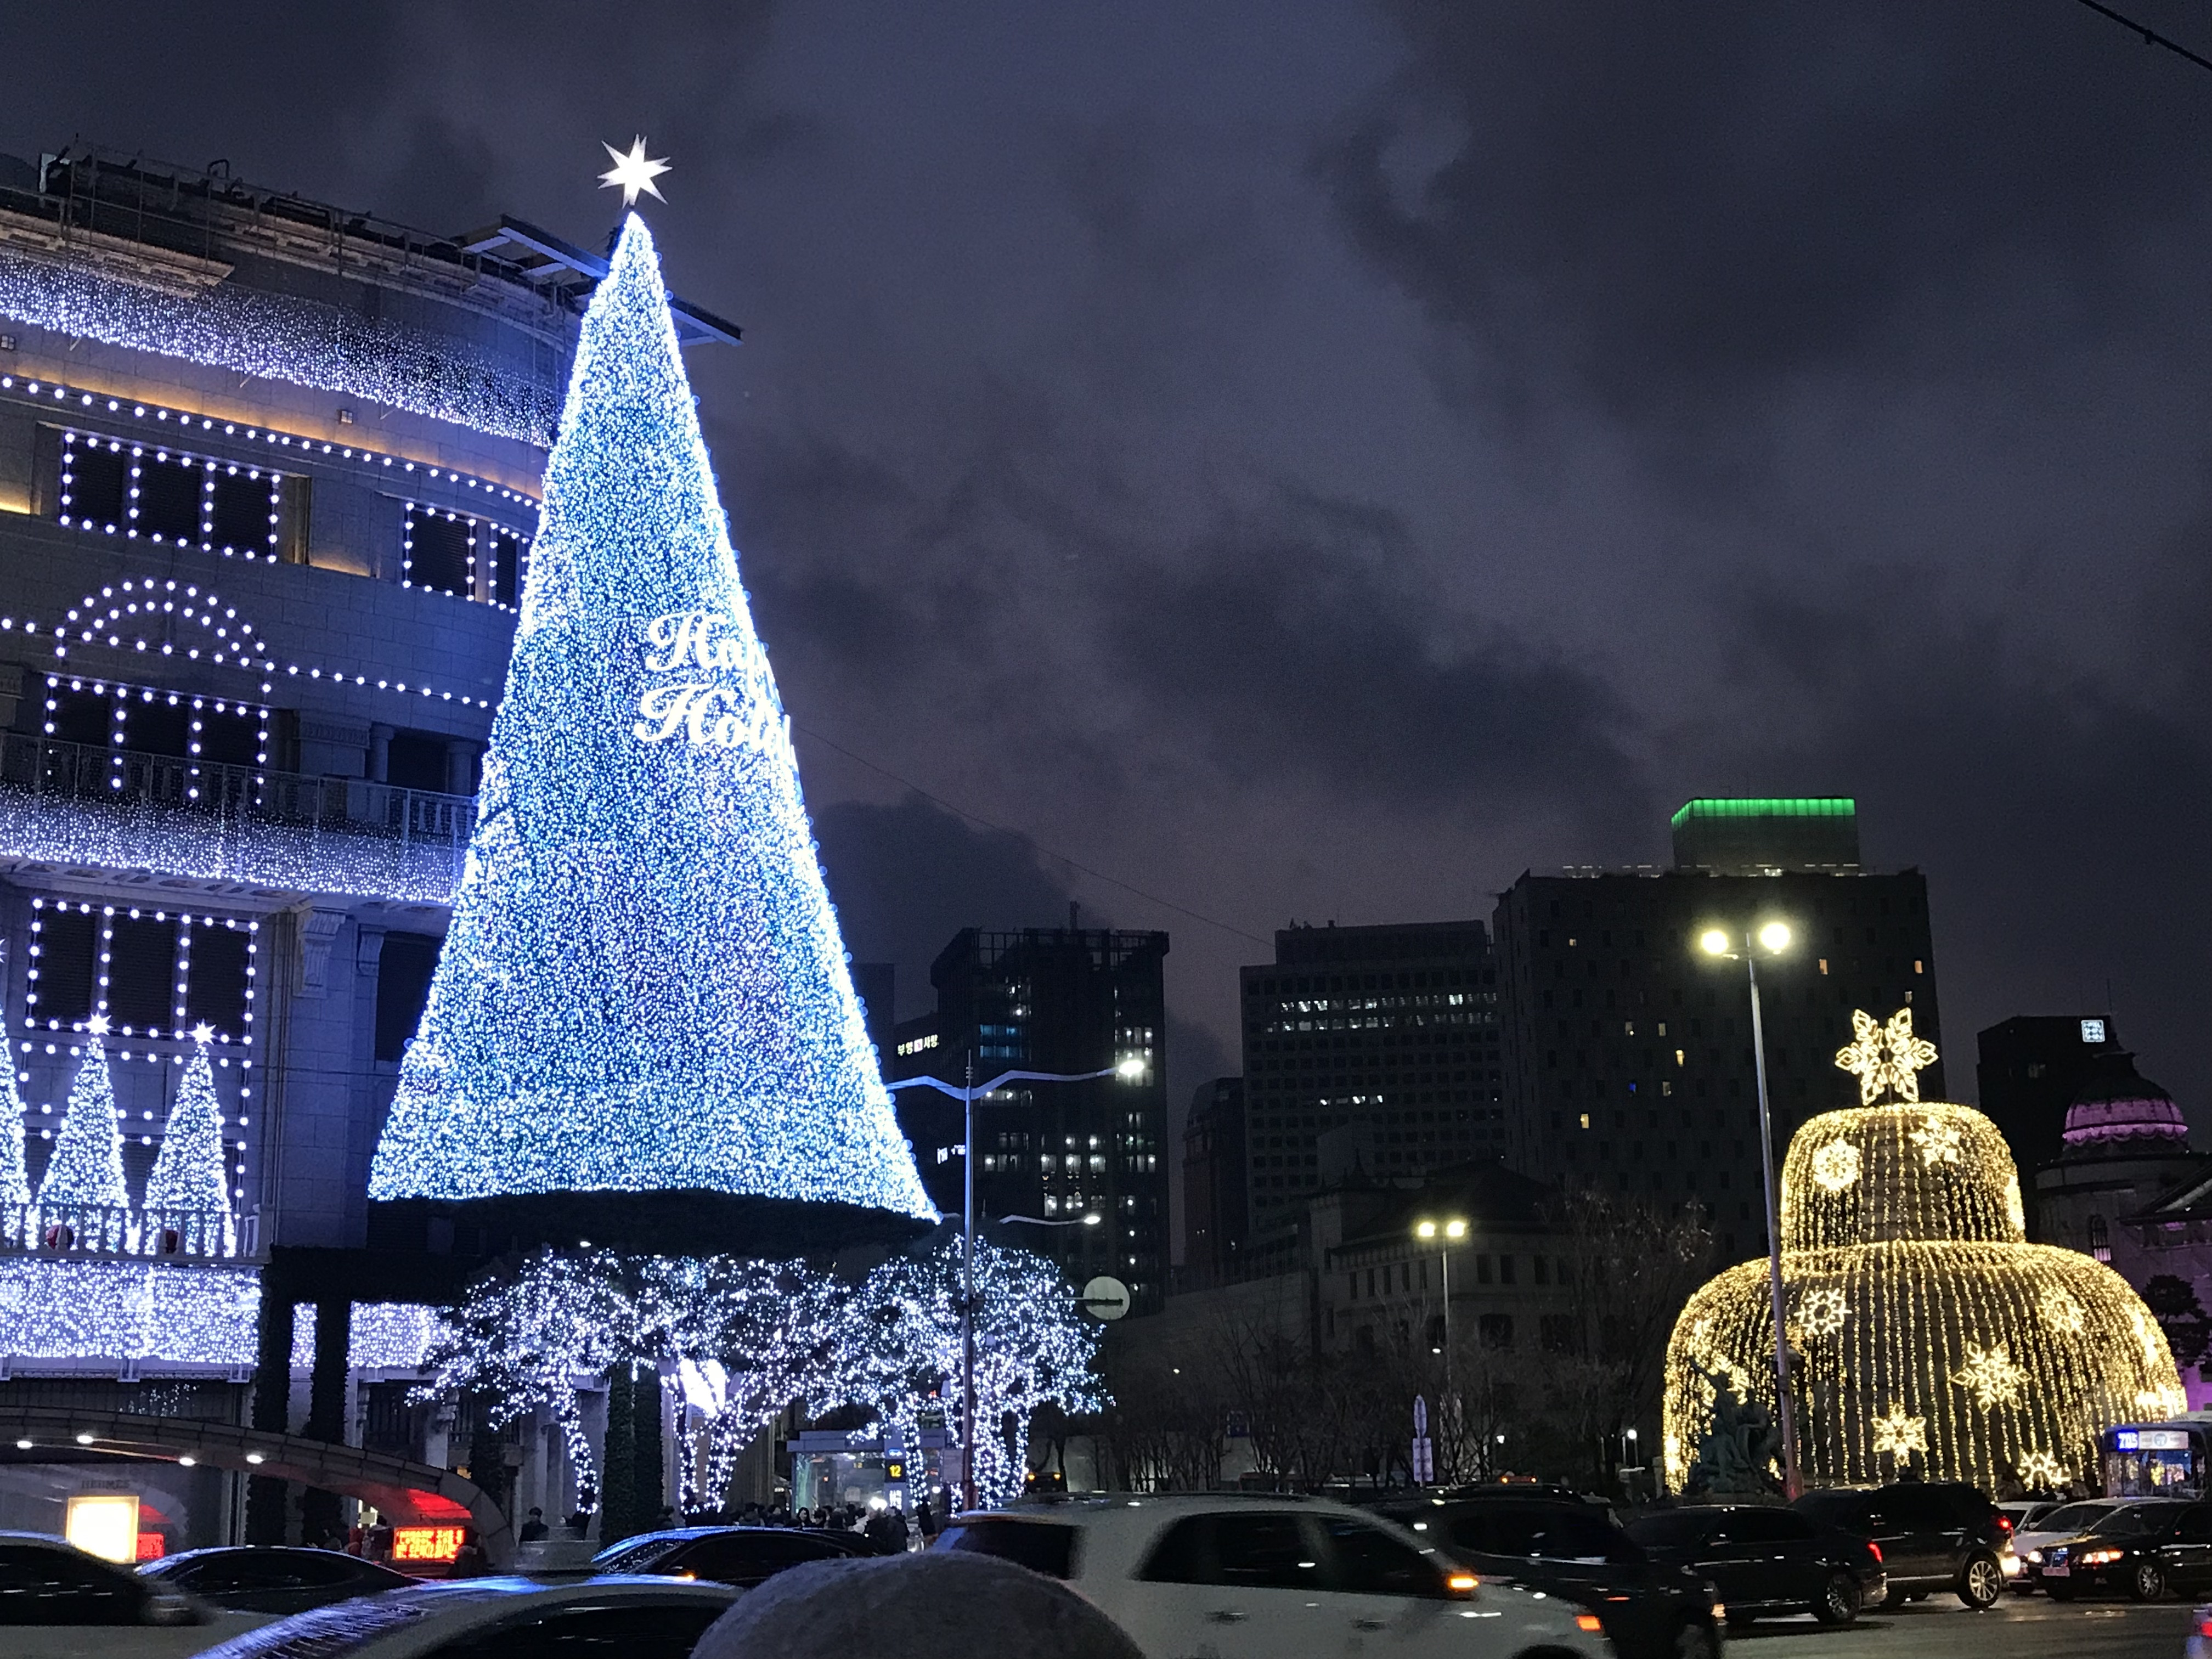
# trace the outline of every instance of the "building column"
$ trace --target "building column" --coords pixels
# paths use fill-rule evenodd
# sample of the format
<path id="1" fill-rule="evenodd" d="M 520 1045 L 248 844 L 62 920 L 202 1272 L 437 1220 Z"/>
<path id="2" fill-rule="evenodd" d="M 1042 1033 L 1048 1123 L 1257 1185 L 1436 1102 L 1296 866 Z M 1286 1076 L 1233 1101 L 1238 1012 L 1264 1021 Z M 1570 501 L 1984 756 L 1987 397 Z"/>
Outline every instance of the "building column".
<path id="1" fill-rule="evenodd" d="M 302 1432 L 307 1437 L 341 1446 L 345 1443 L 349 1372 L 351 1297 L 339 1287 L 327 1286 L 316 1303 L 314 1364 L 310 1377 L 308 1415 Z M 303 1495 L 301 1505 L 302 1543 L 313 1544 L 321 1536 L 339 1534 L 343 1524 L 339 1495 L 310 1487 Z"/>
<path id="2" fill-rule="evenodd" d="M 276 1273 L 264 1271 L 258 1319 L 257 1368 L 250 1413 L 250 1427 L 280 1433 L 288 1431 L 291 1377 L 291 1338 L 295 1303 L 275 1284 Z M 252 1474 L 246 1481 L 245 1542 L 252 1545 L 283 1545 L 287 1541 L 286 1480 L 274 1477 Z"/>
<path id="3" fill-rule="evenodd" d="M 389 752 L 391 741 L 394 734 L 394 728 L 386 724 L 374 723 L 369 726 L 368 775 L 370 781 L 384 783 L 388 781 Z"/>

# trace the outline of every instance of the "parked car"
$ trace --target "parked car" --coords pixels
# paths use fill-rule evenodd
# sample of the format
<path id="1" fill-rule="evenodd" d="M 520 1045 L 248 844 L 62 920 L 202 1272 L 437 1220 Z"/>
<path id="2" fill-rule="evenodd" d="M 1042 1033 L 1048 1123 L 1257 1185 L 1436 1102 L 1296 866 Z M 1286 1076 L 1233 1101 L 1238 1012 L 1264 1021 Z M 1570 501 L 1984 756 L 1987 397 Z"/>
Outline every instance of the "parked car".
<path id="1" fill-rule="evenodd" d="M 1741 1630 L 1760 1617 L 1809 1613 L 1824 1624 L 1851 1624 L 1865 1604 L 1884 1600 L 1888 1583 L 1881 1552 L 1869 1540 L 1792 1510 L 1753 1505 L 1699 1505 L 1644 1515 L 1627 1528 L 1628 1535 L 1658 1561 L 1688 1570 L 1715 1583 L 1730 1627 Z"/>
<path id="2" fill-rule="evenodd" d="M 330 1550 L 282 1547 L 246 1546 L 198 1549 L 145 1563 L 137 1569 L 140 1577 L 185 1590 L 210 1604 L 229 1611 L 288 1615 L 383 1590 L 410 1587 L 420 1582 L 379 1564 Z"/>
<path id="3" fill-rule="evenodd" d="M 2021 1571 L 2008 1524 L 1987 1495 L 1964 1483 L 1904 1481 L 1877 1488 L 1836 1488 L 1805 1493 L 1792 1507 L 1828 1525 L 1871 1539 L 1880 1549 L 1888 1585 L 1883 1605 L 1893 1607 L 1940 1590 L 1952 1590 L 1970 1608 L 1986 1611 L 2002 1597 L 2005 1583 Z"/>
<path id="4" fill-rule="evenodd" d="M 2094 1498 L 2048 1505 L 2039 1514 L 2014 1522 L 2013 1545 L 2023 1565 L 2013 1588 L 2026 1594 L 2040 1587 L 2040 1550 L 2090 1530 L 2099 1519 L 2131 1500 L 2118 1498 Z"/>
<path id="5" fill-rule="evenodd" d="M 143 1578 L 126 1568 L 89 1554 L 53 1537 L 0 1532 L 0 1652 L 13 1659 L 57 1659 L 117 1644 L 118 1636 L 88 1634 L 88 1626 L 204 1626 L 226 1618 L 177 1587 Z M 210 1631 L 196 1628 L 167 1630 L 159 1637 L 129 1638 L 133 1652 L 190 1653 L 210 1639 Z"/>
<path id="6" fill-rule="evenodd" d="M 1205 1650 L 1218 1659 L 1282 1659 L 1283 1655 L 1386 1650 L 1398 1659 L 1510 1659 L 1526 1654 L 1602 1656 L 1610 1652 L 1596 1615 L 1543 1592 L 1485 1581 L 1395 1524 L 1340 1504 L 1279 1496 L 1216 1493 L 1060 1501 L 954 1516 L 936 1547 L 996 1555 L 1058 1578 L 1103 1610 L 1152 1659 Z"/>
<path id="7" fill-rule="evenodd" d="M 621 1659 L 687 1659 L 702 1635 L 741 1594 L 722 1584 L 606 1576 L 553 1584 L 512 1576 L 430 1583 L 328 1606 L 267 1624 L 208 1649 L 200 1659 L 513 1659 L 519 1655 L 619 1655 Z"/>
<path id="8" fill-rule="evenodd" d="M 854 1534 L 764 1527 L 711 1526 L 668 1530 L 635 1536 L 609 1547 L 592 1559 L 592 1568 L 599 1571 L 687 1577 L 750 1589 L 785 1569 L 809 1561 L 846 1559 L 875 1553 L 866 1539 Z"/>
<path id="9" fill-rule="evenodd" d="M 1525 1497 L 1516 1488 L 1497 1486 L 1457 1497 L 1419 1498 L 1369 1506 L 1474 1570 L 1482 1580 L 1515 1583 L 1580 1603 L 1596 1613 L 1620 1659 L 1716 1659 L 1724 1645 L 1724 1613 L 1710 1577 L 1684 1565 L 1655 1561 L 1607 1510 L 1572 1497 Z"/>
<path id="10" fill-rule="evenodd" d="M 2123 1504 L 2098 1515 L 2087 1529 L 2066 1540 L 2041 1546 L 2035 1565 L 2042 1589 L 2056 1601 L 2067 1601 L 2102 1589 L 2122 1589 L 2137 1601 L 2156 1601 L 2172 1589 L 2189 1590 L 2212 1588 L 2212 1504 L 2153 1498 Z"/>

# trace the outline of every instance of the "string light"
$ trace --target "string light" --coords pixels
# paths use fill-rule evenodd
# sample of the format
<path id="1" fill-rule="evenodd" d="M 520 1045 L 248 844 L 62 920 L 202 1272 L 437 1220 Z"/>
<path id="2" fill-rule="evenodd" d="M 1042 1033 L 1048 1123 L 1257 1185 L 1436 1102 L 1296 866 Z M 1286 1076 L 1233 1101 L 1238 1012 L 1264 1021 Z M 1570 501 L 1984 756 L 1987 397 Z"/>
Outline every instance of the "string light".
<path id="1" fill-rule="evenodd" d="M 0 1256 L 0 1351 L 26 1359 L 137 1359 L 242 1370 L 255 1364 L 260 1293 L 257 1270 L 240 1267 L 156 1265 L 131 1261 L 66 1261 Z"/>
<path id="2" fill-rule="evenodd" d="M 1908 1093 L 1908 1099 L 1817 1115 L 1794 1135 L 1781 1175 L 1782 1261 L 1802 1465 L 1813 1485 L 1878 1485 L 1914 1465 L 1928 1478 L 2048 1488 L 2069 1481 L 2097 1484 L 2097 1432 L 2118 1420 L 2185 1410 L 2186 1401 L 2162 1331 L 2124 1279 L 2085 1255 L 2025 1243 L 2015 1167 L 2002 1135 L 1984 1115 L 1961 1105 L 1918 1101 L 1915 1073 L 1935 1058 L 1932 1046 L 1912 1036 L 1908 1010 L 1884 1026 L 1856 1014 L 1858 1040 L 1838 1057 L 1874 1095 Z M 1667 1358 L 1664 1461 L 1668 1486 L 1683 1488 L 1711 1422 L 1719 1387 L 1774 1409 L 1773 1334 L 1766 1261 L 1732 1267 L 1692 1297 L 1674 1328 Z"/>
<path id="3" fill-rule="evenodd" d="M 0 253 L 0 317 L 76 338 L 146 351 L 247 374 L 344 394 L 544 447 L 552 441 L 556 408 L 545 388 L 513 374 L 455 337 L 431 335 L 325 302 L 222 283 L 187 296 L 129 283 L 76 264 L 52 264 Z"/>
<path id="4" fill-rule="evenodd" d="M 649 233 L 632 215 L 585 318 L 501 703 L 484 761 L 479 809 L 442 954 L 371 1170 L 370 1198 L 468 1199 L 534 1191 L 690 1188 L 818 1200 L 933 1216 L 880 1079 L 811 840 L 786 722 L 738 577 Z"/>

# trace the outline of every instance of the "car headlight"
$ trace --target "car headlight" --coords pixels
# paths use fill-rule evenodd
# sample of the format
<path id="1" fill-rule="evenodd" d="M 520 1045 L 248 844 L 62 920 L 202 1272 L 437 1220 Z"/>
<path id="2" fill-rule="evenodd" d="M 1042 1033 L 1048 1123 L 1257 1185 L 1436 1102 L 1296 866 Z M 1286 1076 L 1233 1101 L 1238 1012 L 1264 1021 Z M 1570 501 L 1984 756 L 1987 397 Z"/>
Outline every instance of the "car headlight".
<path id="1" fill-rule="evenodd" d="M 2088 1553 L 2081 1558 L 2081 1565 L 2092 1566 L 2107 1565 L 2118 1561 L 2123 1559 L 2124 1553 L 2117 1549 L 2105 1549 Z"/>
<path id="2" fill-rule="evenodd" d="M 2029 1551 L 2026 1559 L 2031 1564 L 2040 1565 L 2044 1559 L 2042 1551 L 2038 1549 Z"/>

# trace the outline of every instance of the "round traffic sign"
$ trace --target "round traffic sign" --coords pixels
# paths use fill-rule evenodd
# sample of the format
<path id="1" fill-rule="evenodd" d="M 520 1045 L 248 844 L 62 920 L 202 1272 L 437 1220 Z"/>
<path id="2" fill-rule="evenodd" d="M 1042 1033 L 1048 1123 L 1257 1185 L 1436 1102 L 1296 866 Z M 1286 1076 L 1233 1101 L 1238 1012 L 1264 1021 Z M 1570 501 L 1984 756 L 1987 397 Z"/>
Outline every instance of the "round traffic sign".
<path id="1" fill-rule="evenodd" d="M 1083 1287 L 1081 1304 L 1086 1313 L 1103 1321 L 1117 1320 L 1128 1313 L 1131 1297 L 1127 1286 L 1116 1279 L 1102 1275 L 1092 1279 Z"/>

